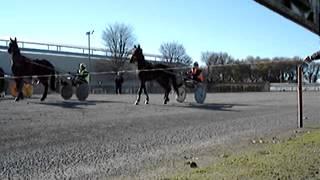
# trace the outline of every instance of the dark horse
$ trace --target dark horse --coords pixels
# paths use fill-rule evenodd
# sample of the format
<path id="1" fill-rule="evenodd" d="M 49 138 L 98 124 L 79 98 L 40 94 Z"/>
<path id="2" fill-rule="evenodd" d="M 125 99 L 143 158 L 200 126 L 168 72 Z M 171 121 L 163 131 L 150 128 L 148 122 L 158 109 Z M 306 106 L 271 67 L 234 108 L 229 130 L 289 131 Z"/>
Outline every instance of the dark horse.
<path id="1" fill-rule="evenodd" d="M 176 76 L 173 71 L 169 66 L 162 64 L 152 64 L 144 59 L 144 56 L 142 50 L 138 44 L 138 47 L 134 46 L 134 47 L 131 58 L 130 59 L 130 63 L 134 63 L 137 62 L 138 70 L 139 70 L 138 75 L 140 82 L 140 87 L 138 91 L 138 96 L 136 100 L 135 104 L 138 105 L 140 101 L 140 97 L 143 89 L 146 96 L 146 99 L 145 104 L 149 104 L 149 97 L 146 88 L 145 83 L 148 81 L 155 80 L 163 87 L 165 91 L 164 100 L 164 104 L 168 104 L 166 103 L 169 102 L 169 94 L 171 90 L 171 83 L 176 93 L 178 94 L 178 87 L 176 80 Z"/>
<path id="2" fill-rule="evenodd" d="M 2 94 L 5 90 L 5 82 L 4 75 L 4 71 L 0 66 L 0 96 L 1 98 Z"/>
<path id="3" fill-rule="evenodd" d="M 12 72 L 15 77 L 16 86 L 18 93 L 17 97 L 16 97 L 15 101 L 20 101 L 18 100 L 23 99 L 23 95 L 22 90 L 24 82 L 24 78 L 32 79 L 32 76 L 37 76 L 39 82 L 43 84 L 44 86 L 44 91 L 42 96 L 41 101 L 44 101 L 47 96 L 48 90 L 49 81 L 48 81 L 50 76 L 50 88 L 55 91 L 55 71 L 54 67 L 49 61 L 45 60 L 32 60 L 22 55 L 21 56 L 20 50 L 17 43 L 17 39 L 13 40 L 10 37 L 10 42 L 8 50 L 8 52 L 11 56 L 11 59 L 12 63 L 11 68 Z"/>

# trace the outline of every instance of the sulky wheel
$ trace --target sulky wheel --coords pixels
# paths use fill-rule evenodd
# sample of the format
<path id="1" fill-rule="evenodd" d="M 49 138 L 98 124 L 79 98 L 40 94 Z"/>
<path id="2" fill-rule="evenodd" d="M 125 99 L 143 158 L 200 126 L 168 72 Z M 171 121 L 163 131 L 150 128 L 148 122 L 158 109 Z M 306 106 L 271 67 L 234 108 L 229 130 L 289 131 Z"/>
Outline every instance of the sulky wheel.
<path id="1" fill-rule="evenodd" d="M 194 97 L 197 103 L 202 104 L 203 104 L 206 98 L 206 87 L 203 85 L 200 84 L 196 86 L 194 94 Z"/>
<path id="2" fill-rule="evenodd" d="M 80 84 L 78 87 L 77 85 L 76 91 L 76 95 L 79 101 L 85 101 L 87 98 L 89 94 L 89 85 L 87 83 L 84 83 Z"/>
<path id="3" fill-rule="evenodd" d="M 61 95 L 64 100 L 68 100 L 72 97 L 73 93 L 73 87 L 71 85 L 67 84 L 68 85 L 64 85 L 61 90 Z"/>
<path id="4" fill-rule="evenodd" d="M 180 103 L 183 103 L 185 101 L 187 93 L 186 94 L 186 89 L 185 85 L 183 85 L 178 88 L 179 94 L 176 95 L 176 101 Z"/>

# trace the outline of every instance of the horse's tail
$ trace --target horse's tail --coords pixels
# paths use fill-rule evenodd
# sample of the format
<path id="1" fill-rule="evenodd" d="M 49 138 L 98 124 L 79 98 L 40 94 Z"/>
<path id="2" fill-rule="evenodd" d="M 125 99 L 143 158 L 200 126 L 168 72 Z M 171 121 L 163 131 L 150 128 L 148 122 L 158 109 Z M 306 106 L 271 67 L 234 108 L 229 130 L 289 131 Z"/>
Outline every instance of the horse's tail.
<path id="1" fill-rule="evenodd" d="M 56 72 L 54 69 L 54 67 L 51 68 L 53 68 L 51 73 L 50 82 L 50 87 L 52 91 L 55 91 L 56 89 L 56 76 L 55 72 Z"/>
<path id="2" fill-rule="evenodd" d="M 178 95 L 179 93 L 178 88 L 183 85 L 181 84 L 183 83 L 179 84 L 177 82 L 177 78 L 175 74 L 173 73 L 172 72 L 171 77 L 172 83 L 174 90 Z"/>

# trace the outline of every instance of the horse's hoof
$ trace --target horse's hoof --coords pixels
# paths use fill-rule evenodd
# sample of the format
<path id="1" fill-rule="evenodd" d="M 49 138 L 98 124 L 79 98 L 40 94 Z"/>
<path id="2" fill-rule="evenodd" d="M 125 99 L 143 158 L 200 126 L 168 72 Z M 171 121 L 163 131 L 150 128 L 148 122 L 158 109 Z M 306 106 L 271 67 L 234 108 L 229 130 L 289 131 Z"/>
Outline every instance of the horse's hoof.
<path id="1" fill-rule="evenodd" d="M 140 103 L 137 101 L 133 104 L 138 105 Z"/>
<path id="2" fill-rule="evenodd" d="M 41 98 L 40 101 L 42 102 L 46 99 L 43 98 Z"/>
<path id="3" fill-rule="evenodd" d="M 149 104 L 149 101 L 145 101 L 145 104 Z"/>

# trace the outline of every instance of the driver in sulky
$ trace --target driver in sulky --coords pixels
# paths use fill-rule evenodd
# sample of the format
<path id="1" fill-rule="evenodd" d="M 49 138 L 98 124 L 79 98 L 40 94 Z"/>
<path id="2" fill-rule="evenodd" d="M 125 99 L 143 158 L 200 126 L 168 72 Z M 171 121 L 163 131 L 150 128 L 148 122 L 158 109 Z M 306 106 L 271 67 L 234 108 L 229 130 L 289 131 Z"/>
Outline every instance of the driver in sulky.
<path id="1" fill-rule="evenodd" d="M 188 76 L 193 80 L 197 82 L 203 82 L 204 80 L 203 74 L 201 68 L 200 70 L 198 62 L 194 62 L 193 66 L 189 72 L 188 71 Z"/>
<path id="2" fill-rule="evenodd" d="M 86 70 L 86 65 L 84 63 L 80 63 L 79 66 L 79 68 L 77 74 L 77 79 L 78 83 L 89 83 L 89 73 L 87 69 Z"/>

